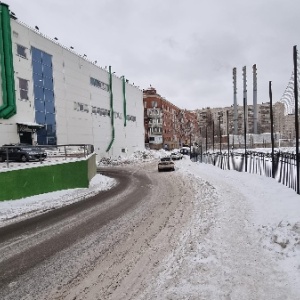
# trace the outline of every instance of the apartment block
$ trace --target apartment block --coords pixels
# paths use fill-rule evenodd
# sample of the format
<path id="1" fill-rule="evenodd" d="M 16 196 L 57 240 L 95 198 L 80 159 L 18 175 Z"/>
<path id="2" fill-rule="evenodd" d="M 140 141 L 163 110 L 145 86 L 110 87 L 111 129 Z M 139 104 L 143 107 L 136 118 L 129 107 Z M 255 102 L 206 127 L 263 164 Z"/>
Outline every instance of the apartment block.
<path id="1" fill-rule="evenodd" d="M 171 150 L 172 149 L 179 148 L 184 145 L 190 145 L 191 142 L 196 143 L 199 139 L 199 127 L 196 113 L 189 111 L 180 109 L 157 93 L 156 88 L 151 87 L 143 91 L 144 113 L 145 145 L 146 143 L 152 149 L 159 149 L 163 148 Z"/>

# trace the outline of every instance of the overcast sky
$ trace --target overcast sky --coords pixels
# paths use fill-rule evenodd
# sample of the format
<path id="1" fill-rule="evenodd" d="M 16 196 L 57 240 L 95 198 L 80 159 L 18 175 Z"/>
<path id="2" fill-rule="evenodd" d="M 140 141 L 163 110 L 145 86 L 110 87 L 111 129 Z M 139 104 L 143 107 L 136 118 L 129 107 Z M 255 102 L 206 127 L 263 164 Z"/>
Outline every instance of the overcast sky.
<path id="1" fill-rule="evenodd" d="M 180 108 L 193 109 L 207 107 L 219 107 L 230 106 L 233 102 L 232 68 L 237 67 L 238 104 L 242 105 L 243 94 L 242 85 L 242 67 L 247 66 L 247 76 L 248 104 L 252 104 L 252 65 L 256 63 L 258 72 L 258 103 L 269 101 L 268 84 L 272 80 L 273 103 L 280 99 L 290 79 L 293 68 L 293 46 L 297 44 L 300 49 L 300 0 L 212 0 L 208 1 L 198 0 L 88 0 L 82 1 L 42 0 L 5 0 L 19 20 L 33 28 L 36 24 L 42 33 L 52 38 L 57 37 L 63 46 L 72 46 L 80 54 L 86 54 L 89 59 L 97 62 L 102 67 L 111 65 L 117 76 L 124 75 L 131 82 L 143 89 L 155 87 L 158 93 Z"/>

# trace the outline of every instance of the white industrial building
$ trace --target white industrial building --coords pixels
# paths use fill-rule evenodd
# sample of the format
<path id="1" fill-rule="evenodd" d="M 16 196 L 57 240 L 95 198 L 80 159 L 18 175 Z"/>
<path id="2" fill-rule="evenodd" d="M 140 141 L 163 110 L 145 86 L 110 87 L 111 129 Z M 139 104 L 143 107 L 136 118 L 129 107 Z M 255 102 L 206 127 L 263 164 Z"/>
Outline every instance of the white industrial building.
<path id="1" fill-rule="evenodd" d="M 0 107 L 0 145 L 8 143 L 26 143 L 44 145 L 69 144 L 93 144 L 95 151 L 99 157 L 117 157 L 124 154 L 128 155 L 144 146 L 143 93 L 139 88 L 131 84 L 123 77 L 118 77 L 113 74 L 110 68 L 102 68 L 76 53 L 71 49 L 63 46 L 54 39 L 49 39 L 38 31 L 23 24 L 10 14 L 8 6 L 4 3 L 0 3 L 1 34 L 0 51 L 1 94 Z"/>

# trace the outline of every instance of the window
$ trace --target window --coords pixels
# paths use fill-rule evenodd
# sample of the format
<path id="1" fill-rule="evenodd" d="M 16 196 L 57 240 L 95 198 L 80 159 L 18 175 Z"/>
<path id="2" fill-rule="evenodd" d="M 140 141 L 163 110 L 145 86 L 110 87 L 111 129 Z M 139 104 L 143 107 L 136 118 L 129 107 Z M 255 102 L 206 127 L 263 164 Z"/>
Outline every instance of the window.
<path id="1" fill-rule="evenodd" d="M 43 65 L 43 73 L 44 77 L 52 78 L 53 76 L 52 72 L 52 68 L 51 66 Z"/>
<path id="2" fill-rule="evenodd" d="M 17 55 L 24 58 L 27 58 L 26 52 L 26 48 L 25 47 L 18 44 L 17 45 Z"/>
<path id="3" fill-rule="evenodd" d="M 33 59 L 32 63 L 33 69 L 33 73 L 35 74 L 39 74 L 41 77 L 43 73 L 42 65 L 41 62 L 35 61 Z"/>
<path id="4" fill-rule="evenodd" d="M 155 107 L 157 107 L 157 101 L 152 101 L 152 105 L 153 109 Z"/>
<path id="5" fill-rule="evenodd" d="M 51 78 L 45 77 L 44 80 L 44 87 L 49 90 L 53 90 L 53 79 Z"/>
<path id="6" fill-rule="evenodd" d="M 41 63 L 42 53 L 42 51 L 32 47 L 31 50 L 32 59 L 33 61 Z"/>
<path id="7" fill-rule="evenodd" d="M 42 61 L 43 65 L 47 66 L 51 68 L 52 66 L 52 56 L 44 52 L 42 52 Z"/>
<path id="8" fill-rule="evenodd" d="M 35 100 L 35 110 L 40 112 L 44 112 L 45 110 L 45 103 L 46 102 L 42 101 Z"/>
<path id="9" fill-rule="evenodd" d="M 28 80 L 23 79 L 19 78 L 19 82 L 20 98 L 22 100 L 29 100 L 28 95 Z"/>
<path id="10" fill-rule="evenodd" d="M 40 124 L 47 124 L 47 129 L 41 129 L 37 131 L 37 141 L 39 145 L 48 144 L 56 144 L 56 130 L 55 99 L 53 81 L 52 56 L 37 48 L 31 47 L 31 51 L 33 74 L 32 73 L 33 83 L 33 87 L 35 111 L 35 121 Z"/>

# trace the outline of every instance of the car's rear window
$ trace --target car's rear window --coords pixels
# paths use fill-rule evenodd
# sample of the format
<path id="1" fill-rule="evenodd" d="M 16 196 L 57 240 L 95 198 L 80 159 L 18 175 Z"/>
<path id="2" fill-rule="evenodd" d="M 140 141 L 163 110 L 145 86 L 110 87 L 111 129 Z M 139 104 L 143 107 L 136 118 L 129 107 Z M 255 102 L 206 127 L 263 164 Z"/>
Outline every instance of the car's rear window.
<path id="1" fill-rule="evenodd" d="M 172 159 L 168 157 L 164 157 L 166 158 L 161 158 L 161 161 L 170 161 Z"/>

